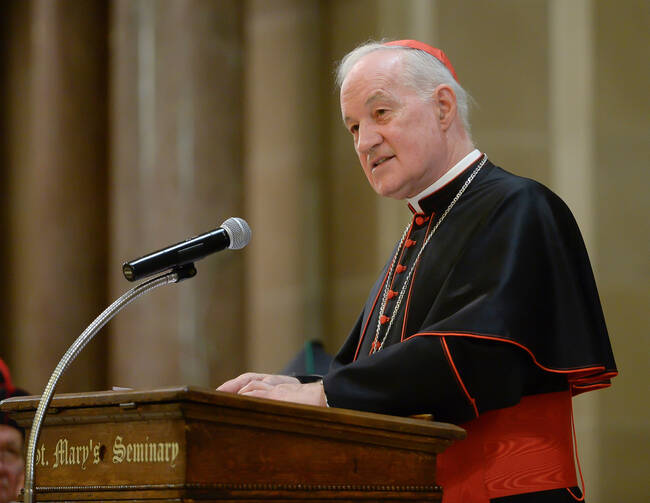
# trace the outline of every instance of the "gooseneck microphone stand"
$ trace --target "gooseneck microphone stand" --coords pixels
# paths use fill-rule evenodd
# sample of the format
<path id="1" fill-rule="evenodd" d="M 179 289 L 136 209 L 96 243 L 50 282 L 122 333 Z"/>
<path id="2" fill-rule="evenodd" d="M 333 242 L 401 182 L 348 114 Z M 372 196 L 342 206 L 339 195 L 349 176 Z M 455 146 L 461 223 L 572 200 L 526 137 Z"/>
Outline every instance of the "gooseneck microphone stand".
<path id="1" fill-rule="evenodd" d="M 92 322 L 70 347 L 59 362 L 51 376 L 42 395 L 34 417 L 27 448 L 24 493 L 24 503 L 34 503 L 35 499 L 34 474 L 34 456 L 45 414 L 50 404 L 57 384 L 60 378 L 72 362 L 105 324 L 109 321 L 121 310 L 139 297 L 158 287 L 178 282 L 196 276 L 196 270 L 193 263 L 188 263 L 174 268 L 170 271 L 142 283 L 129 290 L 106 309 Z"/>

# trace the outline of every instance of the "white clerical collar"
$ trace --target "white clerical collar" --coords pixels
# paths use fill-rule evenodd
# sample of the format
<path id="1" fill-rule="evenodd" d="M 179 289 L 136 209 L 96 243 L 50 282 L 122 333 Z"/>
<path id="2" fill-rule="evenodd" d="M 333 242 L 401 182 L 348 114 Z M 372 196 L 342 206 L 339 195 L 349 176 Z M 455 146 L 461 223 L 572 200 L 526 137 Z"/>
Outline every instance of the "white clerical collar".
<path id="1" fill-rule="evenodd" d="M 416 213 L 422 213 L 424 212 L 420 205 L 420 201 L 442 188 L 458 176 L 481 157 L 482 153 L 477 149 L 475 149 L 468 154 L 442 176 L 431 185 L 415 196 L 407 199 L 407 203 L 411 206 Z"/>

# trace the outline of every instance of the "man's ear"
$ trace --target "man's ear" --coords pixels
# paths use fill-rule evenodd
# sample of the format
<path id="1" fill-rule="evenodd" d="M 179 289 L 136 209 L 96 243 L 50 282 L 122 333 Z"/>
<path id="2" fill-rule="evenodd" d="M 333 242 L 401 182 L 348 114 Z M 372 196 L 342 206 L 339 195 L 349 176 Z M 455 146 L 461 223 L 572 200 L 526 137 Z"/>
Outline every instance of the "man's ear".
<path id="1" fill-rule="evenodd" d="M 457 113 L 457 103 L 455 94 L 451 86 L 445 84 L 441 84 L 434 89 L 433 97 L 438 105 L 438 118 L 440 122 L 442 130 L 446 131 L 450 126 L 456 117 Z"/>

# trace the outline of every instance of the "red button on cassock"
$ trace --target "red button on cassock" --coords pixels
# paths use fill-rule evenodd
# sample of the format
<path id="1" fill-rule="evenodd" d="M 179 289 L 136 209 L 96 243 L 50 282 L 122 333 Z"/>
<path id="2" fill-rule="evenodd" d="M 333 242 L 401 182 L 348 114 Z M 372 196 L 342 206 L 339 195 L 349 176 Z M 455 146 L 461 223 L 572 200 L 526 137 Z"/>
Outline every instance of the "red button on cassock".
<path id="1" fill-rule="evenodd" d="M 387 323 L 390 319 L 391 318 L 385 315 L 381 315 L 379 320 L 380 324 L 383 324 Z"/>
<path id="2" fill-rule="evenodd" d="M 402 265 L 398 265 L 396 268 L 396 273 L 399 273 L 397 274 L 404 272 L 406 270 L 406 266 Z"/>

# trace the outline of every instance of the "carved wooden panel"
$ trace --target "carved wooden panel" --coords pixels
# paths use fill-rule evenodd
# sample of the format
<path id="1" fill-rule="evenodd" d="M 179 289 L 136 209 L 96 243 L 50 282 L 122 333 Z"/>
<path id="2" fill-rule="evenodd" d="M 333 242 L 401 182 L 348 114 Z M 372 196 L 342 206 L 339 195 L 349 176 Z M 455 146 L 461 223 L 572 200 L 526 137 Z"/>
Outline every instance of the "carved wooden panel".
<path id="1" fill-rule="evenodd" d="M 442 423 L 338 409 L 313 407 L 244 397 L 193 388 L 170 388 L 158 390 L 61 395 L 54 398 L 37 446 L 36 489 L 37 501 L 130 501 L 139 500 L 266 501 L 438 501 L 442 493 L 435 481 L 436 455 L 465 434 L 460 428 Z M 5 402 L 2 406 L 22 425 L 29 429 L 37 403 L 35 397 L 21 397 Z"/>

